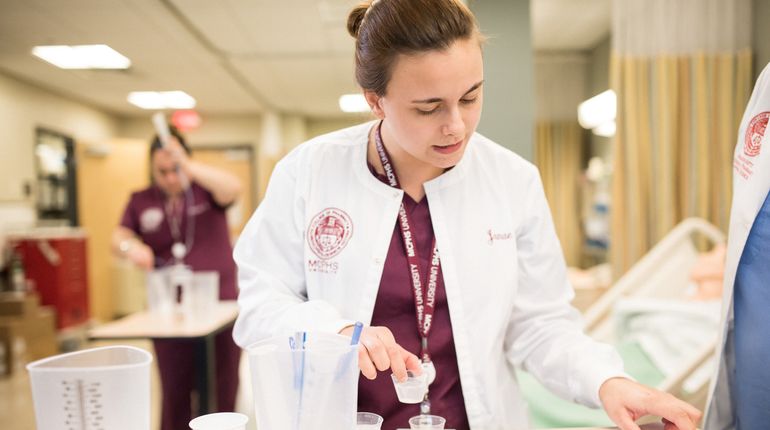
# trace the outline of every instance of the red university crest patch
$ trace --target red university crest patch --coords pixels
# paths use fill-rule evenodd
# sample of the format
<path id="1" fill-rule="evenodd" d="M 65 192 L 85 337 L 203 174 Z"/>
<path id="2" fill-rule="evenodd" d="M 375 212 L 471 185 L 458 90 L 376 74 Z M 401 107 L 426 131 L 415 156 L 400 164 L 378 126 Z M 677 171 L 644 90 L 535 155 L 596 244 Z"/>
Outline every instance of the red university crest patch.
<path id="1" fill-rule="evenodd" d="M 744 153 L 746 156 L 753 157 L 757 156 L 760 152 L 762 140 L 770 118 L 770 112 L 763 112 L 753 117 L 747 127 L 744 142 Z"/>
<path id="2" fill-rule="evenodd" d="M 350 217 L 342 210 L 335 208 L 326 208 L 313 217 L 308 227 L 307 234 L 308 243 L 311 249 L 316 255 L 322 259 L 328 259 L 332 258 L 341 252 L 348 242 L 353 232 L 353 225 Z"/>

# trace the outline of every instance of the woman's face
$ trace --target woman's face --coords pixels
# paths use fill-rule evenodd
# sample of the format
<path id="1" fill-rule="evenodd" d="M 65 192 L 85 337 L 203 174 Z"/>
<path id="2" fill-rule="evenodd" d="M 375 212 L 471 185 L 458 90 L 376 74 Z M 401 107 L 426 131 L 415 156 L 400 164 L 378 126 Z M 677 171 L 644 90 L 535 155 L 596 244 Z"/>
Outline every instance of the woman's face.
<path id="1" fill-rule="evenodd" d="M 151 170 L 154 183 L 168 196 L 176 196 L 180 194 L 184 191 L 184 186 L 182 180 L 178 163 L 169 151 L 163 149 L 159 149 L 153 152 L 151 159 Z"/>
<path id="2" fill-rule="evenodd" d="M 476 129 L 480 118 L 482 102 L 483 65 L 480 45 L 474 36 L 466 40 L 457 40 L 446 50 L 398 56 L 392 70 L 391 79 L 386 88 L 386 94 L 380 97 L 370 91 L 365 94 L 376 116 L 383 120 L 382 130 L 383 140 L 395 162 L 413 168 L 425 167 L 444 170 L 457 164 L 461 159 L 469 139 Z"/>

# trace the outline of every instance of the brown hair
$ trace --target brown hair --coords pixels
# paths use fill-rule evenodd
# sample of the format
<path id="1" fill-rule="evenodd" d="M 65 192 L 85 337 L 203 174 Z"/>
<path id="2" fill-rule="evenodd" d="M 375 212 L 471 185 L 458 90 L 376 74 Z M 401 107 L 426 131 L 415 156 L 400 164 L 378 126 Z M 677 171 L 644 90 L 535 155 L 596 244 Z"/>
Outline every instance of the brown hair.
<path id="1" fill-rule="evenodd" d="M 470 10 L 458 0 L 375 0 L 361 3 L 349 13 L 347 25 L 348 31 L 356 40 L 356 78 L 362 89 L 372 91 L 381 96 L 385 94 L 395 59 L 400 54 L 412 54 L 426 51 L 447 49 L 455 41 L 459 39 L 465 40 L 475 36 L 481 44 L 484 39 L 479 30 L 475 18 Z"/>

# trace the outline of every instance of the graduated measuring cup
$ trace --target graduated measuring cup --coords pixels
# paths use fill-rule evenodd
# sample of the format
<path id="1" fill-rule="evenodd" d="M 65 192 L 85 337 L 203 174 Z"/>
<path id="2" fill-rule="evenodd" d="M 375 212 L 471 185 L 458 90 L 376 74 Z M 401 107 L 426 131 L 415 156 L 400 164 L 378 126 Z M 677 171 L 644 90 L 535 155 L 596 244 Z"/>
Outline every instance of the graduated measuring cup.
<path id="1" fill-rule="evenodd" d="M 350 337 L 330 333 L 308 332 L 304 348 L 300 345 L 291 346 L 288 336 L 273 337 L 247 347 L 252 380 L 257 428 L 263 430 L 355 429 L 356 425 L 358 378 L 358 345 L 350 345 Z"/>
<path id="2" fill-rule="evenodd" d="M 153 356 L 141 349 L 128 346 L 110 346 L 63 354 L 36 361 L 27 366 L 30 377 L 37 428 L 49 430 L 150 430 L 150 364 Z"/>

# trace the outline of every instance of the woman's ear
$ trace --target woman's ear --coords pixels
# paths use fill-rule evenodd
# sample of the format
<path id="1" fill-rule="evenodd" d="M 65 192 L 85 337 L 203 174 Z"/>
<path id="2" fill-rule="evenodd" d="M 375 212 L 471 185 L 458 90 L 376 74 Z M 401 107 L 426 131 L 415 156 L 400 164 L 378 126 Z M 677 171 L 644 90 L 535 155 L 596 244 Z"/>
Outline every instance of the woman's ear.
<path id="1" fill-rule="evenodd" d="M 373 113 L 377 118 L 381 120 L 385 119 L 385 114 L 382 108 L 382 97 L 378 96 L 375 92 L 366 90 L 365 89 L 364 94 L 365 98 L 371 109 Z"/>

